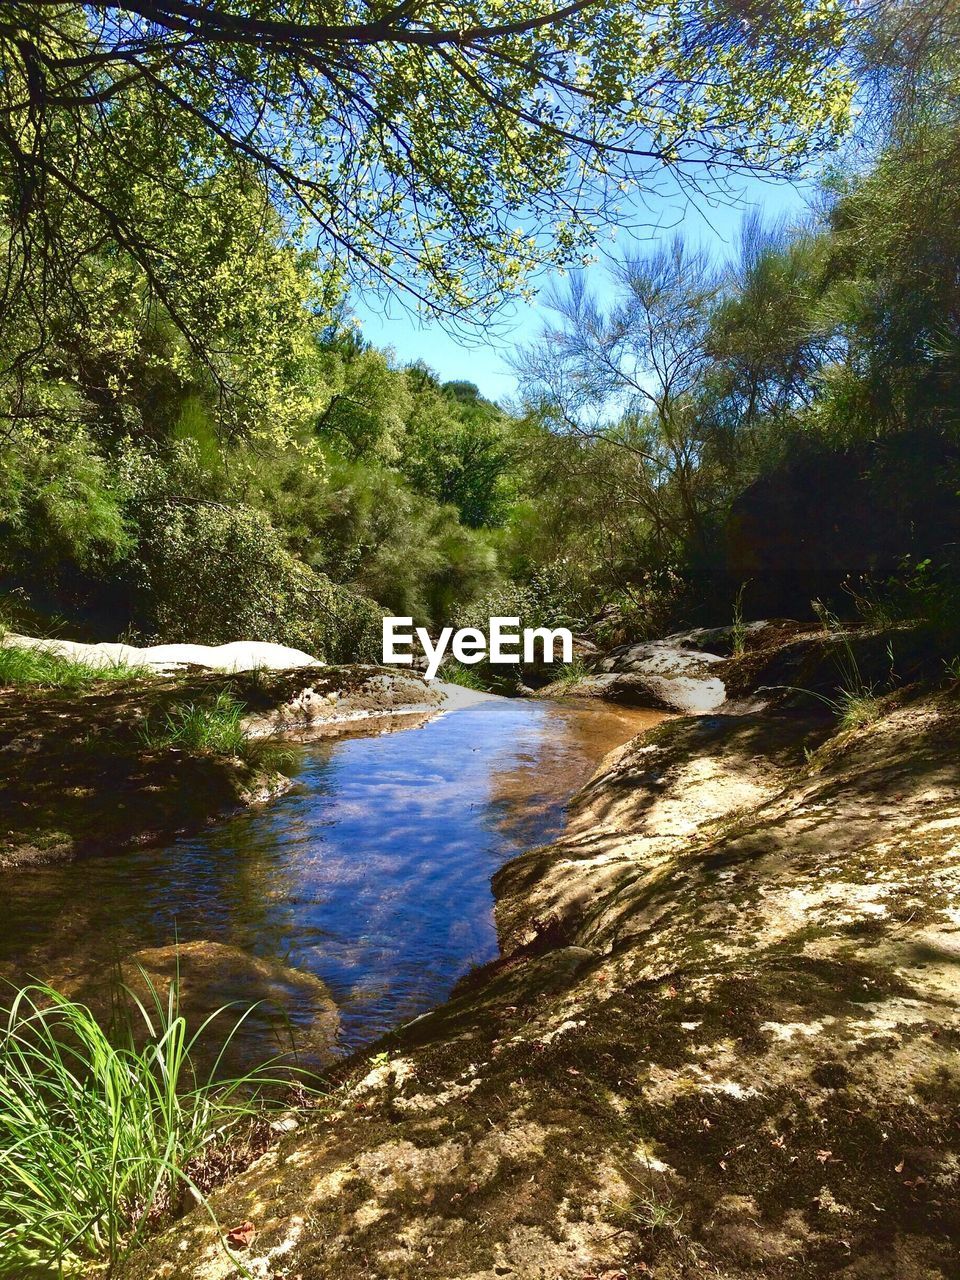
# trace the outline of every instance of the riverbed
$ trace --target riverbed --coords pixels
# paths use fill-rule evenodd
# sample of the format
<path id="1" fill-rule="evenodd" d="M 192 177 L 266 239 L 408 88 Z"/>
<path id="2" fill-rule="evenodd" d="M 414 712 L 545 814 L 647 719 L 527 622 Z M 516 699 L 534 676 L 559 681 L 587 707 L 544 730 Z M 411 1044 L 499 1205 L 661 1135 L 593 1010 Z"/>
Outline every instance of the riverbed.
<path id="1" fill-rule="evenodd" d="M 267 1043 L 308 1045 L 326 991 L 340 1011 L 333 1052 L 349 1052 L 439 1003 L 465 972 L 497 955 L 490 878 L 503 863 L 525 849 L 548 842 L 562 831 L 566 803 L 609 750 L 662 719 L 662 714 L 587 703 L 524 701 L 496 698 L 438 716 L 416 727 L 315 742 L 298 748 L 291 791 L 265 808 L 248 811 L 167 847 L 104 855 L 68 864 L 19 871 L 5 879 L 5 918 L 0 935 L 0 972 L 20 982 L 29 974 L 83 998 L 123 963 L 174 945 L 204 961 L 190 981 L 211 986 L 207 1007 L 228 1000 L 263 1000 L 246 1033 L 261 1052 Z M 241 961 L 253 957 L 257 971 Z"/>

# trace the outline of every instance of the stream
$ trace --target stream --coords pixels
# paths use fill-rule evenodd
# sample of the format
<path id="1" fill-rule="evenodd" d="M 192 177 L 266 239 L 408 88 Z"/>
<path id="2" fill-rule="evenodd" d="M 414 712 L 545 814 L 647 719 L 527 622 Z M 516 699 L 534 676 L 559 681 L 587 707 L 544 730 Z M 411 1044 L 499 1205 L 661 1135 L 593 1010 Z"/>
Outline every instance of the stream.
<path id="1" fill-rule="evenodd" d="M 293 789 L 271 804 L 245 812 L 171 845 L 16 872 L 4 878 L 5 908 L 0 940 L 0 974 L 21 982 L 30 974 L 82 999 L 130 956 L 152 970 L 151 948 L 183 948 L 181 981 L 206 988 L 207 1010 L 227 1000 L 264 1002 L 244 1031 L 250 1053 L 263 1054 L 263 1042 L 311 1045 L 310 1029 L 331 994 L 340 1014 L 332 1051 L 349 1051 L 438 1004 L 464 973 L 498 954 L 490 881 L 497 868 L 523 850 L 547 842 L 562 831 L 565 805 L 609 750 L 662 719 L 662 714 L 596 704 L 488 699 L 399 731 L 326 739 L 297 748 Z M 186 960 L 197 952 L 195 976 Z"/>

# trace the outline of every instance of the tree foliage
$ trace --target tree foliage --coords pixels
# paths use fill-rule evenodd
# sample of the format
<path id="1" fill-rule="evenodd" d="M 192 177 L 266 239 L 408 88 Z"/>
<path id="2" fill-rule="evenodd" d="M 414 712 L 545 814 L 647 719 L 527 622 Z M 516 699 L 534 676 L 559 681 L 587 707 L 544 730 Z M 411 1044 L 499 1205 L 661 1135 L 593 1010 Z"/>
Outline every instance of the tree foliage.
<path id="1" fill-rule="evenodd" d="M 622 182 L 648 181 L 658 167 L 738 169 L 793 164 L 803 152 L 829 141 L 844 123 L 850 93 L 838 58 L 843 13 L 835 0 L 734 3 L 676 0 L 651 11 L 624 0 L 579 0 L 557 7 L 488 0 L 443 4 L 275 1 L 198 6 L 185 0 L 52 1 L 0 5 L 4 65 L 2 151 L 8 217 L 26 255 L 42 221 L 44 258 L 50 265 L 58 220 L 67 213 L 70 244 L 82 220 L 138 262 L 157 295 L 194 331 L 170 274 L 185 259 L 163 230 L 172 201 L 194 226 L 219 216 L 218 183 L 239 178 L 264 188 L 289 229 L 307 221 L 356 275 L 401 286 L 450 314 L 509 294 L 531 267 L 575 260 Z"/>
<path id="2" fill-rule="evenodd" d="M 566 509 L 581 531 L 577 576 L 594 608 L 617 592 L 649 602 L 649 584 L 667 567 L 687 580 L 686 614 L 734 594 L 741 583 L 726 578 L 731 563 L 748 563 L 742 551 L 730 558 L 731 539 L 767 538 L 771 545 L 752 559 L 769 577 L 779 556 L 806 562 L 820 553 L 824 587 L 838 591 L 845 571 L 890 574 L 905 555 L 956 566 L 960 374 L 960 151 L 958 44 L 950 39 L 936 48 L 936 75 L 922 76 L 914 65 L 886 66 L 886 130 L 857 163 L 829 168 L 822 183 L 822 213 L 795 228 L 746 220 L 739 250 L 731 262 L 713 261 L 683 241 L 624 258 L 612 279 L 613 302 L 602 306 L 578 276 L 555 302 L 555 319 L 518 361 L 530 407 L 562 439 L 554 456 L 564 460 L 557 491 L 569 495 Z M 923 34 L 948 31 L 956 14 L 944 6 Z M 801 586 L 778 597 L 789 608 L 806 608 Z M 900 27 L 873 45 L 888 51 L 907 36 Z M 556 539 L 557 515 L 545 540 Z"/>
<path id="3" fill-rule="evenodd" d="M 0 426 L 0 569 L 4 583 L 93 626 L 160 637 L 278 639 L 329 655 L 370 652 L 380 607 L 435 625 L 511 603 L 535 620 L 607 618 L 609 636 L 667 625 L 720 580 L 725 530 L 743 495 L 790 464 L 806 475 L 815 451 L 875 475 L 878 511 L 894 510 L 883 494 L 904 467 L 944 487 L 960 389 L 957 12 L 954 0 L 869 8 L 845 48 L 861 79 L 865 123 L 823 179 L 821 214 L 798 228 L 747 222 L 734 259 L 721 263 L 681 237 L 624 255 L 604 304 L 579 269 L 603 220 L 624 222 L 660 181 L 713 190 L 753 169 L 788 172 L 835 143 L 847 120 L 852 78 L 838 55 L 845 38 L 842 0 L 673 0 L 653 11 L 622 0 L 578 0 L 557 9 L 504 0 L 391 5 L 315 0 L 0 3 Z M 348 318 L 349 287 L 402 290 L 453 322 L 481 322 L 539 268 L 574 268 L 541 341 L 519 359 L 527 404 L 520 415 L 491 404 L 466 380 L 443 383 L 421 363 L 408 368 L 366 344 Z"/>

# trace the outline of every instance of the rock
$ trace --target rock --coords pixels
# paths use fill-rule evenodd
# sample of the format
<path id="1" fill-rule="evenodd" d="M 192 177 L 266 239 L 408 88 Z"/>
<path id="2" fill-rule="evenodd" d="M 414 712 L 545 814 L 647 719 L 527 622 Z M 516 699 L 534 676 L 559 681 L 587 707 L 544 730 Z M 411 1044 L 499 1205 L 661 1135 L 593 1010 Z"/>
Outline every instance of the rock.
<path id="1" fill-rule="evenodd" d="M 91 644 L 61 639 L 39 639 L 8 633 L 0 642 L 1 646 L 30 649 L 79 662 L 94 668 L 125 666 L 148 669 L 159 672 L 171 672 L 192 668 L 231 672 L 253 671 L 258 669 L 279 670 L 322 665 L 317 659 L 300 650 L 282 645 L 257 641 L 236 641 L 218 646 L 185 643 L 140 647 L 119 643 L 104 642 Z"/>
<path id="2" fill-rule="evenodd" d="M 600 671 L 618 677 L 624 693 L 619 700 L 628 701 L 629 691 L 637 693 L 639 703 L 645 694 L 656 705 L 690 714 L 705 714 L 717 710 L 726 699 L 726 691 L 722 680 L 710 672 L 709 667 L 724 660 L 717 655 L 706 652 L 693 652 L 669 641 L 658 641 L 625 646 L 615 650 L 600 663 Z M 615 680 L 612 684 L 615 690 L 619 687 Z"/>
<path id="3" fill-rule="evenodd" d="M 165 1009 L 172 982 L 179 982 L 179 1007 L 186 1020 L 188 1035 L 196 1033 L 206 1020 L 222 1009 L 198 1044 L 200 1065 L 209 1065 L 235 1024 L 251 1006 L 256 1006 L 235 1035 L 224 1058 L 227 1066 L 241 1069 L 292 1049 L 317 1064 L 332 1061 L 339 1028 L 339 1009 L 323 980 L 275 960 L 254 956 L 237 947 L 211 940 L 197 940 L 138 950 L 120 962 L 119 979 L 143 1004 L 149 1014 L 155 1012 L 155 994 Z M 43 975 L 69 998 L 81 1000 L 103 1016 L 109 1016 L 116 975 L 100 969 L 87 971 L 72 966 L 66 974 Z M 299 1010 L 309 1007 L 309 1015 L 294 1024 L 288 1015 L 295 1004 Z"/>
<path id="4" fill-rule="evenodd" d="M 452 710 L 477 698 L 472 691 L 434 681 L 428 683 L 420 675 L 391 668 L 357 665 L 349 667 L 325 667 L 308 683 L 301 679 L 293 682 L 290 694 L 277 696 L 272 689 L 266 708 L 255 707 L 244 723 L 245 732 L 256 738 L 277 733 L 293 735 L 299 739 L 340 730 L 349 725 L 388 717 L 401 718 L 406 725 L 410 717 L 432 715 L 441 710 Z"/>
<path id="5" fill-rule="evenodd" d="M 538 692 L 540 697 L 554 697 L 562 695 L 595 697 L 632 706 L 661 708 L 688 714 L 710 714 L 722 706 L 727 696 L 725 684 L 710 668 L 725 661 L 719 655 L 697 651 L 669 641 L 656 641 L 618 647 L 600 662 L 597 673 L 586 676 L 572 685 L 553 684 Z"/>
<path id="6" fill-rule="evenodd" d="M 669 635 L 657 643 L 682 649 L 690 649 L 718 656 L 731 656 L 735 650 L 737 631 L 746 647 L 761 640 L 763 632 L 786 626 L 797 625 L 788 620 L 757 620 L 742 624 L 739 628 L 733 625 L 695 628 Z"/>

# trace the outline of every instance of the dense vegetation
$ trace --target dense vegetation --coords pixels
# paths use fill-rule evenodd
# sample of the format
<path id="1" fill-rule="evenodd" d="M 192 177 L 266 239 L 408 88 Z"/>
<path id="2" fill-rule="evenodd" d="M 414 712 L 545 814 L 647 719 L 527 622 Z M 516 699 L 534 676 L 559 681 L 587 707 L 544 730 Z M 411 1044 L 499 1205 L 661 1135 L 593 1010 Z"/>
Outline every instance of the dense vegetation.
<path id="1" fill-rule="evenodd" d="M 799 0 L 751 16 L 721 5 L 673 2 L 651 23 L 623 0 L 546 11 L 471 2 L 458 6 L 273 5 L 29 4 L 0 4 L 0 201 L 5 249 L 0 269 L 0 408 L 6 428 L 0 464 L 0 569 L 14 615 L 62 613 L 73 629 L 214 641 L 242 635 L 286 641 L 328 657 L 372 655 L 380 606 L 434 622 L 494 591 L 554 573 L 538 506 L 542 478 L 530 464 L 550 441 L 539 421 L 509 420 L 465 383 L 441 387 L 426 369 L 400 370 L 354 335 L 342 306 L 349 285 L 399 289 L 459 323 L 476 323 L 540 267 L 579 264 L 601 219 L 609 219 L 622 192 L 671 170 L 688 183 L 717 182 L 732 170 L 790 169 L 832 143 L 846 124 L 851 84 L 841 60 L 842 7 Z"/>
<path id="2" fill-rule="evenodd" d="M 662 621 L 728 616 L 742 583 L 746 611 L 807 611 L 812 597 L 823 596 L 844 612 L 887 598 L 890 608 L 916 608 L 914 596 L 943 594 L 957 580 L 960 476 L 960 291 L 960 129 L 953 106 L 915 121 L 860 169 L 830 171 L 823 180 L 823 214 L 798 229 L 746 222 L 738 256 L 718 264 L 681 240 L 626 260 L 616 274 L 617 302 L 603 309 L 580 278 L 555 300 L 556 320 L 540 344 L 522 357 L 526 388 L 558 435 L 555 456 L 544 462 L 543 540 L 573 566 L 593 609 L 614 598 L 643 618 L 663 610 Z"/>
<path id="3" fill-rule="evenodd" d="M 960 144 L 954 7 L 879 10 L 849 37 L 847 54 L 858 69 L 864 113 L 841 158 L 824 163 L 819 214 L 800 227 L 746 221 L 738 254 L 724 263 L 679 238 L 625 256 L 602 305 L 588 273 L 575 270 L 540 341 L 518 355 L 522 398 L 509 412 L 484 400 L 468 381 L 441 384 L 424 364 L 403 369 L 360 337 L 346 307 L 351 273 L 323 237 L 310 251 L 284 211 L 266 153 L 252 166 L 221 136 L 203 165 L 194 163 L 218 117 L 211 102 L 198 117 L 184 106 L 198 90 L 184 66 L 179 139 L 157 106 L 174 91 L 156 68 L 172 55 L 160 28 L 141 33 L 131 86 L 85 81 L 87 98 L 55 93 L 29 108 L 0 187 L 11 222 L 2 328 L 4 443 L 0 456 L 0 565 L 7 612 L 26 627 L 63 617 L 74 634 L 224 641 L 242 636 L 283 641 L 331 658 L 377 655 L 380 611 L 413 615 L 419 623 L 480 620 L 493 611 L 594 626 L 601 638 L 617 639 L 732 610 L 802 612 L 813 597 L 893 612 L 950 596 L 956 572 L 960 350 Z M 795 82 L 767 80 L 768 106 L 792 110 L 794 138 L 763 136 L 772 167 L 818 147 L 840 126 L 841 84 L 825 51 L 837 36 L 824 11 L 817 94 L 800 113 Z M 107 36 L 75 18 L 33 31 L 33 55 L 19 45 L 9 64 L 29 81 L 30 57 L 39 58 L 50 87 L 84 48 L 92 59 Z M 475 305 L 535 262 L 507 261 L 482 238 L 475 245 Z M 707 65 L 737 79 L 741 129 L 762 136 L 743 66 L 734 72 L 698 26 Z M 72 146 L 81 123 L 104 132 L 77 149 L 72 185 L 57 166 L 55 148 Z M 46 203 L 24 187 L 23 148 L 29 136 L 45 147 L 34 169 Z M 137 180 L 123 196 L 102 154 L 108 142 Z M 460 179 L 436 155 L 430 190 L 463 195 Z M 430 278 L 466 307 L 469 270 Z M 811 74 L 811 49 L 794 41 L 798 80 Z M 502 213 L 523 198 L 500 173 Z M 137 17 L 107 40 L 110 53 L 132 38 Z M 136 222 L 148 245 L 119 231 L 121 215 Z M 759 164 L 739 133 L 727 149 Z M 295 110 L 295 90 L 272 107 Z"/>
<path id="4" fill-rule="evenodd" d="M 247 636 L 279 640 L 329 657 L 372 656 L 379 650 L 379 604 L 392 611 L 438 621 L 456 600 L 473 595 L 496 576 L 493 530 L 506 522 L 515 487 L 509 473 L 514 451 L 505 416 L 467 387 L 441 387 L 425 369 L 401 370 L 348 334 L 310 336 L 311 406 L 304 425 L 282 442 L 218 435 L 213 389 L 176 374 L 179 351 L 150 335 L 165 384 L 143 386 L 143 372 L 118 359 L 115 370 L 90 375 L 117 389 L 95 402 L 103 388 L 82 382 L 90 367 L 111 353 L 86 351 L 61 372 L 76 401 L 69 414 L 45 409 L 43 426 L 31 423 L 20 430 L 3 456 L 1 553 L 7 585 L 42 611 L 54 610 L 98 637 L 116 632 L 220 642 Z M 294 374 L 287 391 L 305 396 L 305 382 Z M 47 380 L 39 390 L 50 396 L 60 389 Z"/>

